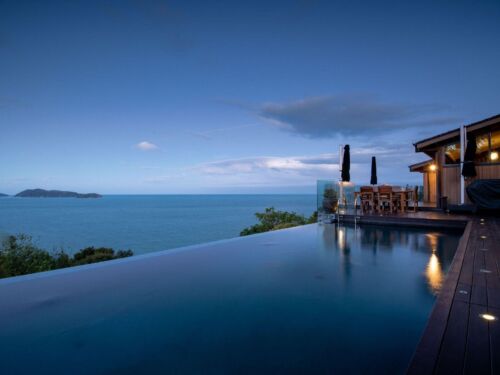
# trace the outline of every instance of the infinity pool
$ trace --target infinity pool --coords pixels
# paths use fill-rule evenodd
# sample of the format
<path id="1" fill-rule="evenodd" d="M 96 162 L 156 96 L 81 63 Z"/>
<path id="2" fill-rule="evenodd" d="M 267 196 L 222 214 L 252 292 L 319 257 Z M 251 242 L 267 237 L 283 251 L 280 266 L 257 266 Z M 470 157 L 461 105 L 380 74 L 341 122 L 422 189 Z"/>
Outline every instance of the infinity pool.
<path id="1" fill-rule="evenodd" d="M 458 244 L 460 233 L 370 226 L 358 228 L 316 224 L 290 229 L 71 269 L 0 280 L 0 374 L 143 374 L 330 373 L 347 374 L 370 373 L 403 373 L 417 344 Z"/>

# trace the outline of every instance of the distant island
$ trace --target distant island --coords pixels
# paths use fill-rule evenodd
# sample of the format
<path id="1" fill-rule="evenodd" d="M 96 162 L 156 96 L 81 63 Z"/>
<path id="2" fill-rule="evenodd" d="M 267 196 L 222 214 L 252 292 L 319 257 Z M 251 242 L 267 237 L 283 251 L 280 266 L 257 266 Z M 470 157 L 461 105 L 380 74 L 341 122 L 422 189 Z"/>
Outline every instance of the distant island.
<path id="1" fill-rule="evenodd" d="M 101 198 L 102 196 L 96 193 L 90 193 L 84 194 L 68 191 L 53 190 L 35 189 L 27 189 L 15 195 L 15 197 L 28 197 L 57 198 Z"/>
<path id="2" fill-rule="evenodd" d="M 0 193 L 0 197 L 8 197 L 8 195 L 6 194 Z"/>

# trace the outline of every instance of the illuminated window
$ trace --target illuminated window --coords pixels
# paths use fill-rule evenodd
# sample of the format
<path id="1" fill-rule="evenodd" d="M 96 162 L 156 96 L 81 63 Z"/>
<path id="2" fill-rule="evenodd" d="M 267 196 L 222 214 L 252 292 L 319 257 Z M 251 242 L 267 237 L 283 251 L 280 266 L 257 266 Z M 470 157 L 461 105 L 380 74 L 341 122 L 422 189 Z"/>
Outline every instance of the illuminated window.
<path id="1" fill-rule="evenodd" d="M 489 151 L 489 133 L 487 134 L 480 135 L 476 137 L 476 148 L 477 146 L 476 152 L 475 161 L 479 163 L 484 163 L 488 162 L 490 152 Z"/>
<path id="2" fill-rule="evenodd" d="M 491 143 L 490 162 L 500 162 L 500 130 L 492 132 L 491 133 L 491 139 L 490 137 Z"/>
<path id="3" fill-rule="evenodd" d="M 445 164 L 459 164 L 460 160 L 460 143 L 455 143 L 445 146 Z"/>

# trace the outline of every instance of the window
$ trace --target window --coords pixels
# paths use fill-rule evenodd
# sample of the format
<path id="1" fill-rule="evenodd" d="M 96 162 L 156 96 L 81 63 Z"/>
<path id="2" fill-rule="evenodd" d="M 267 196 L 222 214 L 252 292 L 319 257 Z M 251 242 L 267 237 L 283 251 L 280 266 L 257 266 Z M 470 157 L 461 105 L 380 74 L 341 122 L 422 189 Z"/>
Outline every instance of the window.
<path id="1" fill-rule="evenodd" d="M 500 162 L 500 130 L 496 130 L 498 131 L 491 132 L 490 135 L 490 162 Z"/>
<path id="2" fill-rule="evenodd" d="M 481 135 L 480 135 L 476 137 L 476 144 L 477 150 L 476 148 L 475 162 L 480 163 L 485 163 L 489 161 L 490 154 L 489 149 L 489 133 Z"/>
<path id="3" fill-rule="evenodd" d="M 445 146 L 445 164 L 459 164 L 460 160 L 460 143 L 455 143 Z"/>
<path id="4" fill-rule="evenodd" d="M 477 163 L 496 163 L 500 162 L 500 130 L 495 130 L 497 131 L 490 132 L 476 136 L 476 147 L 477 145 L 475 161 Z"/>
<path id="5" fill-rule="evenodd" d="M 500 163 L 500 130 L 496 130 L 491 132 L 480 134 L 475 136 L 476 144 L 475 162 L 479 164 L 486 163 Z M 460 164 L 460 142 L 452 143 L 444 146 L 445 160 L 445 164 L 449 165 Z"/>

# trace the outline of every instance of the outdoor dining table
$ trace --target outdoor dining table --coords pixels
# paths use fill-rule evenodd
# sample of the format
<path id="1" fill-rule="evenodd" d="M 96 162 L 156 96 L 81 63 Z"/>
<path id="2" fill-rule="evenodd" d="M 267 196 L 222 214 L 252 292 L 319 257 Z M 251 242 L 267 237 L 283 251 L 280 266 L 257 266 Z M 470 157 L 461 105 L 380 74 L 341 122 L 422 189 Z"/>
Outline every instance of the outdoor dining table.
<path id="1" fill-rule="evenodd" d="M 402 195 L 402 197 L 401 201 L 403 204 L 399 210 L 404 213 L 407 209 L 407 203 L 409 199 L 414 192 L 414 190 L 412 189 L 401 188 L 393 187 L 392 192 L 396 195 Z M 378 186 L 374 186 L 373 188 L 374 198 L 375 201 L 378 201 Z M 354 205 L 356 206 L 357 199 L 361 196 L 361 191 L 357 191 L 355 192 L 354 193 Z"/>

